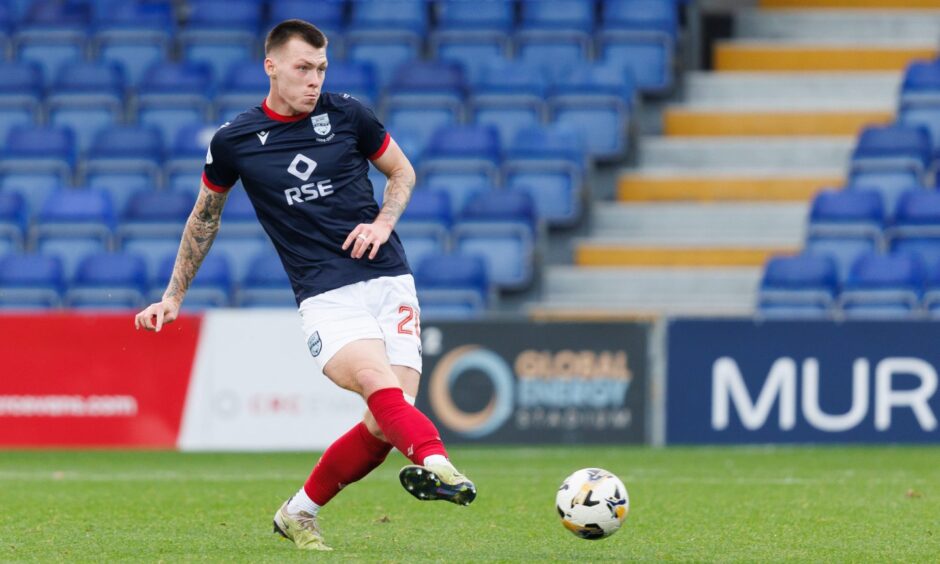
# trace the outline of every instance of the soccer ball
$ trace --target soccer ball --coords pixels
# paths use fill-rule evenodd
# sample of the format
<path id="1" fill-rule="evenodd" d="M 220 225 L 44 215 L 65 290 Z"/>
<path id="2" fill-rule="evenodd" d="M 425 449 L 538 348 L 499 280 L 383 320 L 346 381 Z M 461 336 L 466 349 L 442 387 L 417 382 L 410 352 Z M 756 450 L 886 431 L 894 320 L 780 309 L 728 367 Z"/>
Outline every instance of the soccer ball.
<path id="1" fill-rule="evenodd" d="M 594 540 L 607 537 L 619 530 L 629 511 L 629 499 L 627 491 L 622 481 L 610 472 L 597 468 L 585 468 L 575 472 L 565 479 L 559 488 L 556 497 L 556 508 L 564 527 L 580 538 Z"/>

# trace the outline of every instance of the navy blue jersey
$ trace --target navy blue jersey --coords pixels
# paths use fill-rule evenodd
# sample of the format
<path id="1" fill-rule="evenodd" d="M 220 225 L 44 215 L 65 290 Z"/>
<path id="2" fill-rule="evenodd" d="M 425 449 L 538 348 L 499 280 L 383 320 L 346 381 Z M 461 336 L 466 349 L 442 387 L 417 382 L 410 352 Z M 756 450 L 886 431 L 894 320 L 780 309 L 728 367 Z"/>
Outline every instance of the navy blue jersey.
<path id="1" fill-rule="evenodd" d="M 380 211 L 368 177 L 369 159 L 378 159 L 388 147 L 390 136 L 372 112 L 350 95 L 322 92 L 313 113 L 298 116 L 284 117 L 269 109 L 265 103 L 248 110 L 218 130 L 211 141 L 203 176 L 206 187 L 219 192 L 225 192 L 240 179 L 264 229 L 273 242 L 291 282 L 298 304 L 306 298 L 347 285 L 377 277 L 409 274 L 410 270 L 399 238 L 394 232 L 375 258 L 352 259 L 341 247 L 347 236 L 359 223 L 372 223 Z"/>

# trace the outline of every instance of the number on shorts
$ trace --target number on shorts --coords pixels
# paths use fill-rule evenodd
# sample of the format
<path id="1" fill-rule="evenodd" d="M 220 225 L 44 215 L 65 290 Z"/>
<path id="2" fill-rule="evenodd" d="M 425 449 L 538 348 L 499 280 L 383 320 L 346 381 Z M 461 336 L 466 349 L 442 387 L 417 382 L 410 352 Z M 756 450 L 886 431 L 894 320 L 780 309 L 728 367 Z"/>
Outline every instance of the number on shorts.
<path id="1" fill-rule="evenodd" d="M 417 315 L 413 307 L 406 305 L 401 305 L 399 308 L 399 313 L 404 313 L 405 316 L 398 325 L 398 334 L 416 335 L 420 336 L 420 323 Z M 407 327 L 407 325 L 413 321 L 414 330 Z"/>

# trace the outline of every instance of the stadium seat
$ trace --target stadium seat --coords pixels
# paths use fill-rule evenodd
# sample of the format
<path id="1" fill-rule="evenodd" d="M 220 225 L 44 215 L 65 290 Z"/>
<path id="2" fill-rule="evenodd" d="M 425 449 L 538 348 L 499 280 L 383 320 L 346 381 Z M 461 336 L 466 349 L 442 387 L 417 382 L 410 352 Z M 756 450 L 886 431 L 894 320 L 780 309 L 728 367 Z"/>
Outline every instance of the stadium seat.
<path id="1" fill-rule="evenodd" d="M 881 255 L 877 253 L 860 257 L 853 266 L 840 298 L 840 303 L 843 315 L 847 318 L 910 318 L 916 316 L 925 285 L 925 271 L 921 261 L 917 256 L 902 254 Z"/>
<path id="2" fill-rule="evenodd" d="M 372 30 L 388 30 L 407 31 L 419 37 L 425 36 L 428 29 L 428 10 L 427 3 L 423 0 L 358 0 L 352 3 L 352 8 L 349 29 L 353 31 Z"/>
<path id="3" fill-rule="evenodd" d="M 239 186 L 230 190 L 222 213 L 222 224 L 227 236 L 240 237 L 262 237 L 266 236 L 259 221 L 253 205 L 245 189 Z"/>
<path id="4" fill-rule="evenodd" d="M 546 126 L 535 126 L 524 128 L 518 132 L 513 141 L 506 151 L 506 158 L 512 160 L 557 161 L 567 162 L 584 167 L 587 163 L 586 156 L 587 150 L 582 133 L 579 129 L 565 125 L 551 124 Z"/>
<path id="5" fill-rule="evenodd" d="M 547 92 L 548 81 L 540 71 L 520 63 L 509 63 L 501 62 L 485 66 L 470 98 L 470 116 L 474 123 L 492 125 L 499 130 L 502 146 L 507 147 L 521 128 L 541 124 L 546 114 L 544 99 Z"/>
<path id="6" fill-rule="evenodd" d="M 204 36 L 199 33 L 190 33 L 180 37 L 181 48 L 184 60 L 191 62 L 206 64 L 211 70 L 213 77 L 217 80 L 223 80 L 232 64 L 252 58 L 256 55 L 256 49 L 253 43 L 246 42 L 241 39 L 230 37 Z M 263 68 L 261 59 L 255 59 L 255 65 Z"/>
<path id="7" fill-rule="evenodd" d="M 415 267 L 427 256 L 441 254 L 449 251 L 449 232 L 453 219 L 449 193 L 419 188 L 414 191 L 407 208 L 395 228 L 405 249 L 409 264 Z"/>
<path id="8" fill-rule="evenodd" d="M 29 216 L 26 202 L 21 194 L 14 192 L 0 192 L 0 240 L 10 243 L 4 247 L 4 251 L 21 250 L 25 247 Z"/>
<path id="9" fill-rule="evenodd" d="M 922 300 L 922 305 L 926 314 L 930 319 L 935 320 L 940 319 L 940 263 L 936 262 L 927 265 L 927 278 L 925 284 L 925 291 Z"/>
<path id="10" fill-rule="evenodd" d="M 379 93 L 378 84 L 375 70 L 372 63 L 365 61 L 331 61 L 327 73 L 327 83 L 329 91 L 347 93 L 359 100 L 368 107 L 374 107 L 378 101 Z"/>
<path id="11" fill-rule="evenodd" d="M 480 318 L 484 313 L 490 302 L 490 288 L 485 260 L 481 256 L 456 254 L 431 255 L 423 259 L 415 268 L 415 284 L 421 306 L 421 318 L 425 321 Z"/>
<path id="12" fill-rule="evenodd" d="M 120 125 L 100 130 L 93 139 L 86 158 L 81 164 L 79 174 L 83 183 L 93 187 L 100 187 L 112 193 L 116 209 L 120 209 L 132 193 L 144 187 L 158 187 L 162 177 L 162 167 L 164 152 L 162 135 L 156 127 L 135 125 L 131 126 Z"/>
<path id="13" fill-rule="evenodd" d="M 639 89 L 644 92 L 667 92 L 674 84 L 675 45 L 678 33 L 678 13 L 674 0 L 607 0 L 604 4 L 603 29 L 597 38 L 598 59 L 623 66 L 631 72 Z"/>
<path id="14" fill-rule="evenodd" d="M 15 34 L 16 52 L 16 59 L 20 61 L 37 63 L 42 71 L 44 86 L 51 86 L 55 78 L 59 73 L 64 63 L 85 58 L 87 37 L 84 31 L 78 30 L 70 30 L 64 33 L 54 31 L 44 27 L 23 28 Z"/>
<path id="15" fill-rule="evenodd" d="M 74 279 L 65 294 L 65 302 L 67 306 L 79 309 L 135 309 L 142 306 L 147 288 L 147 274 L 145 262 L 141 256 L 123 253 L 104 253 L 86 257 L 79 265 Z"/>
<path id="16" fill-rule="evenodd" d="M 926 128 L 931 138 L 931 144 L 935 149 L 940 148 L 940 64 L 935 60 L 929 61 L 914 61 L 908 65 L 904 77 L 899 98 L 898 122 L 907 126 L 918 126 Z"/>
<path id="17" fill-rule="evenodd" d="M 421 38 L 409 32 L 402 32 L 390 30 L 382 31 L 363 31 L 347 32 L 345 42 L 346 58 L 351 61 L 367 62 L 373 66 L 380 89 L 387 85 L 396 69 L 404 64 L 409 63 L 419 58 L 421 46 Z"/>
<path id="18" fill-rule="evenodd" d="M 431 107 L 421 101 L 391 100 L 385 104 L 384 110 L 386 127 L 394 137 L 398 131 L 407 130 L 421 147 L 427 147 L 431 141 L 431 137 L 438 128 L 458 123 L 461 119 L 461 112 L 449 104 Z"/>
<path id="19" fill-rule="evenodd" d="M 525 192 L 530 196 L 535 204 L 537 218 L 552 226 L 573 226 L 582 218 L 584 206 L 583 171 L 577 164 L 565 161 L 537 160 L 506 160 L 503 164 L 504 185 L 508 190 Z"/>
<path id="20" fill-rule="evenodd" d="M 593 157 L 606 159 L 623 157 L 628 148 L 627 140 L 635 93 L 635 85 L 623 70 L 615 66 L 600 64 L 596 65 L 581 65 L 571 69 L 563 83 L 555 83 L 549 101 L 549 111 L 554 122 L 581 130 L 588 152 Z"/>
<path id="21" fill-rule="evenodd" d="M 186 294 L 182 306 L 184 310 L 195 311 L 216 307 L 225 307 L 231 304 L 231 300 L 233 293 L 233 283 L 229 265 L 227 259 L 219 254 L 205 257 Z M 176 257 L 175 252 L 163 258 L 156 276 L 151 283 L 148 301 L 156 302 L 161 300 L 172 274 Z"/>
<path id="22" fill-rule="evenodd" d="M 546 72 L 552 72 L 560 67 L 577 65 L 586 63 L 589 59 L 589 36 L 583 32 L 571 30 L 533 30 L 518 30 L 514 37 L 515 51 L 518 60 L 524 63 L 541 69 Z"/>
<path id="23" fill-rule="evenodd" d="M 170 33 L 158 25 L 156 28 L 145 31 L 132 26 L 125 29 L 119 28 L 115 29 L 111 28 L 98 31 L 94 37 L 95 51 L 99 60 L 119 64 L 124 71 L 128 86 L 135 88 L 139 86 L 142 80 L 147 75 L 148 70 L 168 59 Z"/>
<path id="24" fill-rule="evenodd" d="M 449 31 L 489 31 L 507 35 L 515 28 L 514 4 L 513 0 L 492 0 L 484 2 L 468 2 L 464 0 L 441 0 L 435 3 L 438 29 Z"/>
<path id="25" fill-rule="evenodd" d="M 461 215 L 452 230 L 454 250 L 466 254 L 475 254 L 485 257 L 490 282 L 503 289 L 517 290 L 528 287 L 533 280 L 536 257 L 537 226 L 534 204 L 527 192 L 491 190 L 473 194 L 463 209 Z"/>
<path id="26" fill-rule="evenodd" d="M 250 108 L 261 104 L 268 92 L 270 85 L 269 79 L 260 60 L 250 58 L 231 63 L 223 74 L 224 80 L 219 89 L 219 93 L 214 100 L 215 110 L 220 124 L 233 120 L 236 116 Z M 330 63 L 330 70 L 332 73 L 333 63 Z"/>
<path id="27" fill-rule="evenodd" d="M 916 184 L 924 184 L 926 171 L 930 164 L 932 152 L 929 134 L 924 127 L 896 125 L 872 126 L 863 129 L 853 153 L 849 173 L 850 184 L 866 185 L 878 185 L 892 187 L 906 187 Z"/>
<path id="28" fill-rule="evenodd" d="M 85 257 L 109 251 L 108 245 L 100 238 L 92 236 L 52 235 L 46 235 L 38 238 L 34 245 L 35 251 L 45 256 L 55 256 L 61 260 L 64 279 L 68 284 L 74 279 L 79 264 Z"/>
<path id="29" fill-rule="evenodd" d="M 209 256 L 215 254 L 224 256 L 230 266 L 233 278 L 236 284 L 243 284 L 252 267 L 251 262 L 258 256 L 262 254 L 276 254 L 271 243 L 267 238 L 255 236 L 249 237 L 236 235 L 228 232 L 227 228 L 223 224 L 210 250 Z"/>
<path id="30" fill-rule="evenodd" d="M 128 236 L 121 240 L 119 250 L 129 254 L 140 256 L 144 260 L 148 274 L 151 278 L 152 284 L 167 284 L 168 280 L 155 280 L 154 278 L 159 271 L 161 263 L 168 256 L 176 256 L 180 246 L 180 237 L 132 237 Z"/>
<path id="31" fill-rule="evenodd" d="M 206 121 L 212 89 L 212 75 L 211 68 L 202 63 L 182 62 L 180 63 L 158 63 L 149 69 L 140 84 L 137 105 L 137 119 L 141 125 L 153 125 L 162 131 L 164 143 L 173 143 L 180 128 L 192 123 L 202 123 Z"/>
<path id="32" fill-rule="evenodd" d="M 44 309 L 60 306 L 64 282 L 61 262 L 59 258 L 34 254 L 13 254 L 0 258 L 0 309 Z"/>
<path id="33" fill-rule="evenodd" d="M 60 72 L 54 83 L 51 93 L 46 102 L 50 123 L 57 126 L 70 128 L 74 133 L 78 151 L 83 154 L 88 150 L 95 135 L 104 128 L 124 121 L 124 103 L 125 93 L 123 71 L 116 63 L 71 61 Z"/>
<path id="34" fill-rule="evenodd" d="M 148 191 L 135 194 L 129 200 L 126 207 L 121 215 L 121 220 L 117 228 L 117 236 L 122 240 L 133 238 L 165 237 L 179 239 L 181 235 L 185 224 L 193 208 L 194 200 L 190 195 L 177 192 L 165 192 Z"/>
<path id="35" fill-rule="evenodd" d="M 520 29 L 525 30 L 533 29 L 544 30 L 574 30 L 589 34 L 593 32 L 595 21 L 594 2 L 585 2 L 581 0 L 553 0 L 549 2 L 521 2 L 520 6 L 521 10 Z"/>
<path id="36" fill-rule="evenodd" d="M 264 3 L 257 0 L 189 0 L 186 26 L 179 33 L 179 40 L 184 49 L 189 41 L 196 38 L 216 40 L 233 44 L 240 43 L 248 47 L 251 52 L 254 48 L 254 42 L 259 33 Z"/>
<path id="37" fill-rule="evenodd" d="M 42 72 L 38 64 L 27 62 L 10 62 L 0 61 L 0 139 L 6 142 L 8 133 L 14 126 L 31 124 L 36 121 L 43 91 L 43 83 Z"/>
<path id="38" fill-rule="evenodd" d="M 805 255 L 794 256 L 779 256 L 770 258 L 765 267 L 758 295 L 758 312 L 762 317 L 775 318 L 831 318 L 833 303 L 839 287 L 837 268 L 835 263 L 829 256 Z"/>
<path id="39" fill-rule="evenodd" d="M 824 190 L 817 194 L 812 202 L 809 221 L 807 229 L 806 254 L 829 255 L 836 263 L 841 281 L 845 281 L 852 265 L 858 257 L 880 250 L 883 245 L 882 232 L 886 218 L 881 196 L 877 192 L 862 190 Z"/>
<path id="40" fill-rule="evenodd" d="M 431 62 L 419 62 L 399 67 L 393 74 L 385 93 L 388 101 L 403 102 L 416 102 L 434 106 L 452 107 L 458 113 L 465 97 L 466 85 L 462 67 L 458 63 L 447 61 L 433 61 Z"/>
<path id="41" fill-rule="evenodd" d="M 905 193 L 900 198 L 893 225 L 886 230 L 892 252 L 915 255 L 926 265 L 931 265 L 940 261 L 940 192 L 916 189 Z"/>
<path id="42" fill-rule="evenodd" d="M 466 77 L 471 84 L 475 84 L 481 77 L 486 67 L 504 60 L 509 50 L 509 41 L 504 32 L 492 30 L 443 29 L 434 31 L 430 40 L 430 49 L 435 60 L 459 63 L 463 69 Z M 490 4 L 495 2 L 486 2 Z"/>
<path id="43" fill-rule="evenodd" d="M 169 190 L 183 192 L 196 196 L 199 190 L 201 173 L 205 165 L 208 148 L 212 138 L 218 129 L 217 125 L 212 125 L 201 122 L 191 122 L 180 127 L 177 131 L 169 154 L 163 168 L 164 174 L 169 178 L 179 178 L 181 186 L 168 184 Z"/>
<path id="44" fill-rule="evenodd" d="M 0 193 L 16 194 L 23 198 L 28 217 L 32 218 L 41 208 L 51 194 L 61 189 L 62 185 L 58 177 L 47 178 L 22 176 L 14 174 L 0 178 Z"/>
<path id="45" fill-rule="evenodd" d="M 12 127 L 8 133 L 5 147 L 0 158 L 0 174 L 6 175 L 17 173 L 24 177 L 39 175 L 57 177 L 63 183 L 69 183 L 72 178 L 76 155 L 74 136 L 71 130 L 63 127 L 23 125 Z"/>
<path id="46" fill-rule="evenodd" d="M 69 189 L 61 189 L 51 194 L 41 208 L 31 231 L 31 236 L 34 241 L 47 236 L 98 238 L 106 247 L 110 244 L 115 225 L 115 215 L 110 198 L 107 193 L 93 190 Z"/>
<path id="47" fill-rule="evenodd" d="M 345 14 L 348 5 L 347 0 L 323 0 L 314 3 L 307 0 L 270 0 L 267 23 L 262 31 L 266 34 L 269 30 L 282 21 L 296 18 L 312 22 L 328 36 L 330 47 L 334 48 L 334 41 L 341 36 L 340 32 L 346 27 Z"/>
<path id="48" fill-rule="evenodd" d="M 279 257 L 272 251 L 266 250 L 252 258 L 247 275 L 237 294 L 237 302 L 239 306 L 253 308 L 286 307 L 297 308 L 297 303 L 290 283 Z"/>
<path id="49" fill-rule="evenodd" d="M 501 153 L 498 132 L 494 127 L 482 125 L 456 125 L 442 127 L 435 131 L 418 169 L 418 175 L 422 182 L 433 190 L 443 190 L 449 192 L 455 215 L 460 211 L 471 195 L 484 187 L 494 186 L 498 184 Z"/>

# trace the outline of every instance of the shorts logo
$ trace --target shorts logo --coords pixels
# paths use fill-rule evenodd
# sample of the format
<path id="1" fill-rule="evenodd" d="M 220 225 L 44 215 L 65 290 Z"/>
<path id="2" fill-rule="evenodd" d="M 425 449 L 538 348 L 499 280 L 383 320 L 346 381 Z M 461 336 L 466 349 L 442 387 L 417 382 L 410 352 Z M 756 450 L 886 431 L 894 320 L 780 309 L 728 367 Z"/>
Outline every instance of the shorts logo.
<path id="1" fill-rule="evenodd" d="M 321 115 L 312 116 L 311 121 L 315 132 L 321 136 L 327 136 L 331 131 L 331 125 L 329 121 L 329 114 L 319 114 Z"/>
<path id="2" fill-rule="evenodd" d="M 319 355 L 322 350 L 322 342 L 319 335 L 317 331 L 315 331 L 308 340 L 307 344 L 311 354 L 315 357 Z"/>

